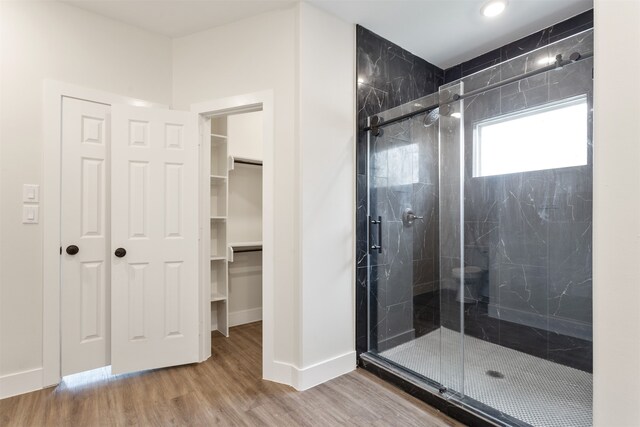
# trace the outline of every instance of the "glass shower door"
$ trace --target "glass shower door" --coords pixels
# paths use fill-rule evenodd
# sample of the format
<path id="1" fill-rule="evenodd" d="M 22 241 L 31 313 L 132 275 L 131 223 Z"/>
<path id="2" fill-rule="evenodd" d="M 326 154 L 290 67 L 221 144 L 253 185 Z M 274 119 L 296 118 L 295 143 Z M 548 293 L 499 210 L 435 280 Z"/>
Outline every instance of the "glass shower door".
<path id="1" fill-rule="evenodd" d="M 384 123 L 368 132 L 367 172 L 369 332 L 367 350 L 402 371 L 423 380 L 426 389 L 484 417 L 509 425 L 562 426 L 587 426 L 592 422 L 592 202 L 593 32 L 587 31 L 493 66 L 440 88 L 439 92 L 371 117 L 369 124 Z"/>
<path id="2" fill-rule="evenodd" d="M 370 350 L 381 353 L 414 339 L 412 290 L 413 282 L 413 228 L 404 224 L 405 210 L 411 207 L 413 192 L 413 175 L 411 158 L 415 146 L 410 137 L 410 122 L 406 121 L 387 126 L 378 136 L 370 135 L 369 148 L 369 269 L 370 301 L 369 312 L 370 320 L 369 343 Z"/>
<path id="3" fill-rule="evenodd" d="M 443 227 L 440 221 L 441 216 L 439 174 L 439 121 L 437 109 L 427 116 L 421 115 L 387 124 L 376 131 L 368 132 L 368 226 L 369 346 L 369 352 L 379 356 L 399 367 L 414 372 L 445 394 L 462 390 L 462 346 L 459 308 L 451 307 L 441 311 L 441 275 L 444 259 L 441 255 L 439 234 L 444 233 L 447 239 L 456 239 L 453 223 L 447 222 Z M 371 120 L 390 120 L 417 109 L 438 103 L 438 94 L 433 94 L 406 105 L 386 111 Z M 460 263 L 459 246 L 453 245 L 446 258 L 447 268 L 454 262 Z M 447 275 L 447 286 L 458 286 L 451 283 L 452 278 Z M 459 206 L 448 205 L 448 209 L 459 211 Z M 446 124 L 453 129 L 458 122 Z M 448 196 L 452 196 L 451 189 L 447 187 Z M 456 138 L 453 132 L 449 139 Z"/>
<path id="4" fill-rule="evenodd" d="M 448 252 L 460 253 L 460 270 L 450 275 L 464 278 L 457 307 L 464 336 L 464 383 L 461 389 L 467 402 L 489 408 L 512 424 L 580 426 L 591 426 L 592 272 L 591 268 L 592 228 L 592 121 L 593 59 L 587 56 L 593 51 L 593 32 L 589 31 L 486 69 L 440 90 L 460 94 L 465 98 L 450 105 L 461 104 L 462 114 L 440 112 L 441 160 L 441 229 L 448 228 L 455 243 L 449 244 L 442 231 L 441 258 L 444 264 Z M 555 61 L 557 54 L 564 58 L 586 56 L 577 62 L 564 61 L 562 65 L 534 75 L 526 74 Z M 491 88 L 491 84 L 509 79 L 510 83 Z M 456 201 L 449 202 L 445 194 L 454 194 Z M 446 205 L 460 208 L 458 214 Z M 446 224 L 460 221 L 460 227 Z"/>

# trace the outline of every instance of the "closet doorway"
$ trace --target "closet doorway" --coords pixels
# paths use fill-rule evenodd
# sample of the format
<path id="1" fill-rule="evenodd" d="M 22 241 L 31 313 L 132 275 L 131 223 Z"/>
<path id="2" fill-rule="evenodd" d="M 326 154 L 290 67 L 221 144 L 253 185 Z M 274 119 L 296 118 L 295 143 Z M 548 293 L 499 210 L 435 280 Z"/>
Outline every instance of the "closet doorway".
<path id="1" fill-rule="evenodd" d="M 287 368 L 275 361 L 274 292 L 274 135 L 273 92 L 269 90 L 225 98 L 193 105 L 190 109 L 200 115 L 201 203 L 201 283 L 203 283 L 201 299 L 201 324 L 209 326 L 210 333 L 201 333 L 202 361 L 211 356 L 211 333 L 219 333 L 229 337 L 229 328 L 262 320 L 262 378 L 278 382 L 290 383 Z"/>
<path id="2" fill-rule="evenodd" d="M 210 191 L 209 212 L 210 222 L 209 271 L 205 271 L 211 284 L 211 328 L 229 337 L 229 328 L 262 320 L 262 200 L 263 130 L 262 109 L 255 111 L 242 111 L 216 115 L 210 118 L 210 144 L 204 146 L 203 160 L 210 159 L 209 167 Z M 203 171 L 207 175 L 207 164 Z"/>

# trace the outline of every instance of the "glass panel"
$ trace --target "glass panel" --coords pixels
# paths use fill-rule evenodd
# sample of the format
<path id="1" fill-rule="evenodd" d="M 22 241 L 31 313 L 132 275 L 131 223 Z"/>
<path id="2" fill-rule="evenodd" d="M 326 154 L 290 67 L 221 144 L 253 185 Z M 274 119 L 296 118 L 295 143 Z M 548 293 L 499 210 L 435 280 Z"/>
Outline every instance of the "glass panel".
<path id="1" fill-rule="evenodd" d="M 462 247 L 464 229 L 462 225 L 464 220 L 462 183 L 464 147 L 462 143 L 465 129 L 462 127 L 463 101 L 451 102 L 454 95 L 463 94 L 463 85 L 459 84 L 439 91 L 439 119 L 440 123 L 439 134 L 439 182 L 440 186 L 439 223 L 440 242 L 439 247 L 440 279 L 440 333 L 441 356 L 440 362 L 441 382 L 451 392 L 461 396 L 464 392 L 464 345 L 463 336 L 464 320 L 462 313 L 465 297 L 461 273 L 464 262 L 464 254 Z"/>
<path id="2" fill-rule="evenodd" d="M 509 417 L 534 425 L 588 426 L 592 424 L 592 331 L 591 233 L 592 229 L 592 58 L 584 60 L 464 99 L 463 131 L 464 151 L 464 254 L 465 271 L 463 319 L 464 327 L 464 399 L 482 403 Z M 558 106 L 574 105 L 580 109 L 579 116 L 565 115 L 560 120 L 548 116 L 532 130 L 524 120 L 512 120 L 514 138 L 508 144 L 531 144 L 517 151 L 504 146 L 494 154 L 502 159 L 489 170 L 474 174 L 474 166 L 485 147 L 474 144 L 474 130 L 488 124 L 505 123 L 505 118 L 531 117 L 532 112 L 559 112 Z M 462 80 L 466 92 L 539 67 L 540 58 L 554 57 L 558 52 L 567 58 L 571 52 L 593 52 L 590 32 L 504 63 Z M 527 153 L 530 168 L 514 159 L 530 148 L 546 151 L 541 158 Z M 572 159 L 563 158 L 563 146 L 577 145 Z M 552 148 L 545 145 L 549 134 L 556 140 Z"/>
<path id="3" fill-rule="evenodd" d="M 450 334 L 441 334 L 439 235 L 440 231 L 439 174 L 439 111 L 384 126 L 377 137 L 369 133 L 368 175 L 369 185 L 369 211 L 372 221 L 369 231 L 369 247 L 382 243 L 381 253 L 376 248 L 369 254 L 369 350 L 400 366 L 438 383 L 444 379 L 447 388 L 460 387 L 462 361 L 459 341 L 452 342 Z M 439 94 L 434 94 L 384 112 L 377 116 L 383 121 L 437 103 Z M 454 370 L 451 363 L 442 364 L 441 360 L 452 360 L 456 365 Z M 456 322 L 460 320 L 459 309 L 454 309 Z M 460 337 L 460 324 L 456 323 L 457 335 L 456 340 Z M 460 248 L 458 244 L 457 255 L 459 260 Z M 382 233 L 379 241 L 379 226 Z"/>
<path id="4" fill-rule="evenodd" d="M 417 147 L 411 140 L 410 120 L 391 125 L 384 129 L 379 136 L 370 135 L 369 146 L 369 245 L 370 326 L 369 343 L 370 350 L 382 353 L 414 338 L 412 289 L 413 283 L 413 230 L 403 225 L 403 213 L 413 202 L 414 173 L 412 159 Z"/>
<path id="5" fill-rule="evenodd" d="M 371 250 L 368 256 L 369 312 L 369 351 L 438 384 L 444 396 L 509 424 L 584 426 L 592 423 L 592 284 L 591 280 L 592 186 L 592 57 L 489 90 L 487 86 L 543 67 L 559 53 L 566 59 L 572 52 L 589 53 L 593 51 L 593 31 L 587 31 L 441 87 L 439 92 L 379 114 L 383 122 L 433 104 L 440 108 L 386 126 L 368 134 L 368 212 L 371 217 L 367 238 Z M 563 107 L 579 106 L 579 116 L 558 114 Z M 532 127 L 525 119 L 555 113 Z M 535 159 L 535 149 L 546 153 Z M 512 142 L 503 135 L 516 135 Z M 511 144 L 520 144 L 518 150 L 512 150 Z M 551 134 L 553 145 L 544 139 Z M 563 156 L 561 146 L 570 148 Z"/>

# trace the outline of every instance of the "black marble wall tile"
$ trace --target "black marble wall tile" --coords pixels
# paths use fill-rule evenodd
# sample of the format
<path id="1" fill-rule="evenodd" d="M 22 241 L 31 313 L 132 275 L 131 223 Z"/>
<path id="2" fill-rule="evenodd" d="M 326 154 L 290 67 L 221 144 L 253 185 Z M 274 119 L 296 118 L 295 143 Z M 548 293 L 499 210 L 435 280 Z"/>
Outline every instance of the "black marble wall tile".
<path id="1" fill-rule="evenodd" d="M 465 307 L 465 332 L 523 351 L 586 370 L 591 366 L 590 351 L 579 352 L 580 348 L 590 348 L 589 336 L 591 283 L 589 231 L 581 241 L 575 234 L 590 227 L 592 198 L 590 166 L 480 178 L 473 177 L 471 139 L 473 122 L 517 111 L 589 91 L 592 81 L 574 77 L 588 74 L 589 63 L 580 63 L 550 75 L 535 76 L 465 100 L 465 171 L 464 176 L 465 264 L 479 266 L 486 271 L 476 293 L 478 304 Z M 381 215 L 385 222 L 382 235 L 383 253 L 369 256 L 372 269 L 368 307 L 363 302 L 367 299 L 366 282 L 367 238 L 358 238 L 357 336 L 359 353 L 366 350 L 365 321 L 368 309 L 373 320 L 370 332 L 372 350 L 386 348 L 392 340 L 411 333 L 411 322 L 423 325 L 416 329 L 416 334 L 426 333 L 438 324 L 459 329 L 459 298 L 452 269 L 460 266 L 458 193 L 460 174 L 455 164 L 439 164 L 439 158 L 458 158 L 437 151 L 438 127 L 425 128 L 419 120 L 413 119 L 385 128 L 382 136 L 371 139 L 371 157 L 367 158 L 367 135 L 360 132 L 357 149 L 358 195 L 357 225 L 359 234 L 366 233 L 366 177 L 369 172 L 371 186 L 368 191 L 372 213 Z M 439 83 L 474 74 L 465 80 L 465 92 L 527 71 L 550 51 L 541 49 L 530 55 L 522 55 L 568 35 L 582 31 L 592 24 L 592 13 L 588 12 L 445 71 L 440 70 L 363 28 L 358 26 L 358 122 L 363 127 L 367 117 L 436 91 Z M 401 222 L 405 207 L 410 207 L 426 221 L 415 224 L 409 234 Z M 429 298 L 428 311 L 412 293 L 417 289 L 439 289 L 437 298 Z M 588 40 L 567 41 L 588 50 Z M 563 321 L 561 329 L 550 327 L 554 317 Z M 371 240 L 377 241 L 377 229 L 372 229 Z M 446 182 L 438 182 L 442 174 L 448 177 Z M 499 312 L 506 308 L 509 313 L 506 317 Z M 593 157 L 589 143 L 589 164 Z M 551 249 L 560 238 L 564 242 Z M 500 61 L 519 57 L 506 63 Z"/>
<path id="2" fill-rule="evenodd" d="M 592 223 L 588 222 L 550 223 L 549 246 L 549 312 L 551 316 L 574 320 L 588 325 L 592 324 L 592 306 L 591 302 L 592 284 Z"/>
<path id="3" fill-rule="evenodd" d="M 367 267 L 358 267 L 356 270 L 356 313 L 368 311 L 367 284 L 367 275 L 368 271 Z M 360 353 L 368 351 L 367 345 L 368 341 L 368 324 L 366 316 L 356 316 L 356 351 Z"/>
<path id="4" fill-rule="evenodd" d="M 461 64 L 461 71 L 462 75 L 469 75 L 487 68 L 497 64 L 501 61 L 501 53 L 500 48 L 486 53 Z"/>
<path id="5" fill-rule="evenodd" d="M 519 81 L 465 100 L 464 113 L 464 141 L 465 163 L 464 192 L 465 245 L 464 250 L 465 265 L 475 265 L 487 271 L 476 291 L 477 303 L 466 305 L 465 333 L 583 370 L 591 371 L 592 275 L 591 263 L 592 191 L 592 135 L 591 131 L 592 59 Z M 479 121 L 583 94 L 588 100 L 587 165 L 484 177 L 473 177 L 473 125 Z M 469 80 L 478 87 L 495 81 L 497 69 L 501 79 L 523 74 L 552 50 L 544 48 L 463 79 L 467 89 Z M 554 52 L 588 51 L 592 49 L 592 36 L 590 32 L 558 43 L 553 48 Z M 444 236 L 441 251 L 450 246 L 455 251 L 455 238 L 449 246 Z M 520 45 L 535 44 L 532 37 Z M 441 195 L 441 203 L 447 205 L 447 195 Z M 489 330 L 498 330 L 497 336 Z"/>
<path id="6" fill-rule="evenodd" d="M 444 81 L 445 83 L 449 83 L 459 79 L 463 77 L 462 69 L 462 65 L 459 64 L 449 68 L 444 71 Z"/>
<path id="7" fill-rule="evenodd" d="M 367 235 L 368 228 L 367 219 L 367 176 L 362 174 L 357 174 L 356 179 L 356 192 L 357 196 L 356 219 L 356 266 L 359 268 L 366 266 L 367 246 L 368 246 Z"/>
<path id="8" fill-rule="evenodd" d="M 549 42 L 551 43 L 589 29 L 593 27 L 594 21 L 593 10 L 589 10 L 557 24 L 549 28 Z"/>
<path id="9" fill-rule="evenodd" d="M 358 353 L 384 350 L 442 326 L 460 331 L 462 309 L 465 334 L 590 372 L 592 368 L 591 316 L 592 136 L 589 130 L 588 166 L 487 177 L 473 177 L 473 123 L 586 92 L 591 106 L 590 64 L 585 61 L 554 73 L 534 76 L 464 101 L 464 174 L 460 174 L 459 156 L 453 151 L 438 153 L 438 126 L 427 128 L 416 118 L 386 128 L 382 136 L 371 139 L 371 158 L 367 153 L 367 134 L 359 132 L 357 152 L 357 194 L 358 259 L 356 297 L 356 346 Z M 450 82 L 469 75 L 464 84 L 466 92 L 530 70 L 541 58 L 555 52 L 543 48 L 529 55 L 521 55 L 592 27 L 593 13 L 589 11 L 477 58 L 442 71 L 363 28 L 357 28 L 358 122 L 363 127 L 367 117 L 436 91 L 443 81 Z M 461 304 L 453 269 L 460 267 L 462 256 L 466 265 L 480 266 L 485 272 L 475 287 L 476 302 Z M 372 267 L 367 278 L 367 224 L 366 197 L 370 199 L 371 213 L 385 218 L 382 235 L 383 252 L 368 257 Z M 459 199 L 460 179 L 464 179 L 464 254 L 460 253 Z M 409 206 L 425 219 L 408 228 L 402 223 L 402 211 Z M 587 36 L 570 40 L 580 52 L 593 49 Z M 371 230 L 372 242 L 378 239 L 376 228 Z M 416 289 L 431 291 L 416 295 Z M 371 188 L 366 187 L 369 172 Z M 450 128 L 454 140 L 456 129 Z"/>
<path id="10" fill-rule="evenodd" d="M 479 56 L 470 60 L 446 69 L 444 73 L 445 84 L 477 72 L 503 61 L 509 60 L 554 42 L 586 30 L 593 27 L 593 10 L 589 10 L 552 26 Z"/>
<path id="11" fill-rule="evenodd" d="M 503 61 L 506 61 L 549 44 L 549 27 L 538 32 L 525 37 L 500 48 L 500 55 Z"/>
<path id="12" fill-rule="evenodd" d="M 428 289 L 437 277 L 437 265 L 435 251 L 437 247 L 437 220 L 438 174 L 437 129 L 426 129 L 418 120 L 408 120 L 385 128 L 382 135 L 375 137 L 359 131 L 357 152 L 357 192 L 358 208 L 356 212 L 358 284 L 356 293 L 357 307 L 357 352 L 367 351 L 366 331 L 360 330 L 366 322 L 368 309 L 372 320 L 370 341 L 373 350 L 381 350 L 413 335 L 413 294 L 415 288 Z M 366 29 L 358 25 L 357 30 L 357 115 L 359 128 L 365 126 L 368 117 L 435 92 L 445 79 L 442 70 Z M 367 257 L 367 214 L 382 217 L 382 255 L 375 252 Z M 404 210 L 410 207 L 426 219 L 411 227 L 403 226 L 402 219 Z M 367 300 L 366 269 L 367 259 L 373 267 L 369 286 L 370 306 L 362 302 Z M 371 243 L 378 243 L 377 227 L 372 227 L 370 233 Z M 366 212 L 367 196 L 372 212 Z M 368 138 L 371 138 L 369 152 L 367 148 Z M 416 265 L 418 259 L 425 261 Z M 370 186 L 367 190 L 367 175 Z"/>

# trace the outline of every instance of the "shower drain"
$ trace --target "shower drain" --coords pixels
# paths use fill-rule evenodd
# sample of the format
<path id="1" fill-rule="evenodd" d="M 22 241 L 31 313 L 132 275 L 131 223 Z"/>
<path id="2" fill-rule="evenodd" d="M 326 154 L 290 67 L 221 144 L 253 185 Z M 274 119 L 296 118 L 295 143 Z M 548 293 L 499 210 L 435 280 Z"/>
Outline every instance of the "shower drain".
<path id="1" fill-rule="evenodd" d="M 487 370 L 486 373 L 489 376 L 495 378 L 504 378 L 504 374 L 501 373 L 501 372 L 493 370 Z"/>

